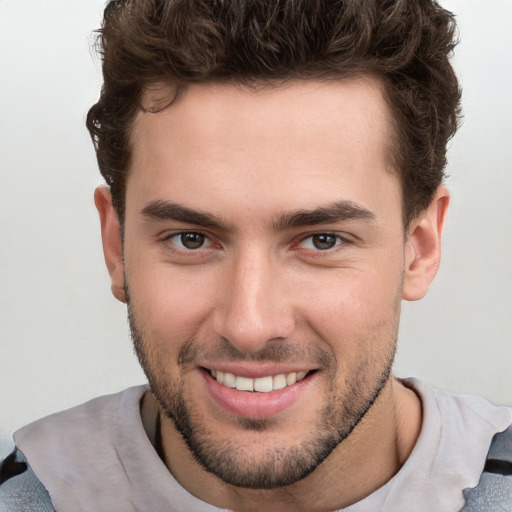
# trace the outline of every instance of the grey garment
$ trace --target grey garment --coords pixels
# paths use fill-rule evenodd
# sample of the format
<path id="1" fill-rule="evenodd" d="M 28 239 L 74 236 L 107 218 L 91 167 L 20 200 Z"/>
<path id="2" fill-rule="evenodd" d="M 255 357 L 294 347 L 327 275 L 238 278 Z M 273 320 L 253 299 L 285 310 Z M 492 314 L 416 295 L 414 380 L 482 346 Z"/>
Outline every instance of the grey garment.
<path id="1" fill-rule="evenodd" d="M 512 426 L 506 431 L 496 435 L 493 439 L 487 459 L 487 463 L 478 486 L 472 489 L 464 491 L 466 504 L 461 512 L 512 512 Z M 0 487 L 0 512 L 55 512 L 52 506 L 49 494 L 31 470 L 22 454 L 16 450 L 13 455 L 16 464 L 25 465 L 25 471 L 7 480 L 5 484 Z"/>
<path id="2" fill-rule="evenodd" d="M 512 512 L 512 428 L 510 428 L 502 434 L 496 435 L 493 440 L 487 457 L 486 464 L 479 483 L 475 488 L 464 491 L 464 496 L 467 503 L 461 512 Z"/>
<path id="3" fill-rule="evenodd" d="M 0 465 L 0 470 L 4 468 L 6 463 L 15 464 L 20 468 L 21 472 L 7 479 L 0 487 L 0 512 L 55 512 L 48 492 L 29 466 L 23 455 L 17 450 Z"/>
<path id="4" fill-rule="evenodd" d="M 409 457 L 396 475 L 382 487 L 359 502 L 346 508 L 343 512 L 453 512 L 460 511 L 465 505 L 463 491 L 477 486 L 481 476 L 491 441 L 496 433 L 505 431 L 512 423 L 512 409 L 505 407 L 497 407 L 477 396 L 454 394 L 432 388 L 414 379 L 406 379 L 403 383 L 415 391 L 421 398 L 423 409 L 423 422 L 420 435 Z"/>
<path id="5" fill-rule="evenodd" d="M 17 447 L 26 457 L 34 472 L 48 490 L 56 511 L 91 512 L 118 510 L 129 512 L 215 512 L 222 510 L 193 496 L 175 480 L 154 449 L 141 418 L 141 400 L 149 388 L 139 387 L 126 390 L 118 394 L 97 398 L 85 404 L 38 421 L 15 433 L 14 437 Z M 512 409 L 493 405 L 478 397 L 455 395 L 434 389 L 413 379 L 403 382 L 420 396 L 423 407 L 423 423 L 421 433 L 409 458 L 393 478 L 369 496 L 343 510 L 349 512 L 456 512 L 464 508 L 463 490 L 478 486 L 493 435 L 507 429 L 512 423 Z M 508 508 L 468 509 L 464 512 L 497 512 Z"/>
<path id="6" fill-rule="evenodd" d="M 17 448 L 24 454 L 35 474 L 49 492 L 55 511 L 62 512 L 219 512 L 220 509 L 202 501 L 193 496 L 175 480 L 152 445 L 141 418 L 141 400 L 149 390 L 149 386 L 138 386 L 115 394 L 96 398 L 84 404 L 37 421 L 16 432 L 13 437 Z"/>

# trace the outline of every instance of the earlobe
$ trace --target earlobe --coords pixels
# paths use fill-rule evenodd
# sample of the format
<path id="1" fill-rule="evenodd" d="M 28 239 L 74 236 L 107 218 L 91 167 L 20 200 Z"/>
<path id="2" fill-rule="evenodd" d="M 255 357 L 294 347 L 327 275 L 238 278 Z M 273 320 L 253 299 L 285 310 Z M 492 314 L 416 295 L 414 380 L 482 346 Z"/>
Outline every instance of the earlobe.
<path id="1" fill-rule="evenodd" d="M 424 297 L 439 268 L 441 256 L 441 238 L 449 202 L 449 192 L 445 186 L 440 186 L 433 201 L 417 218 L 412 221 L 409 227 L 405 249 L 405 260 L 402 296 L 404 300 L 415 301 Z"/>
<path id="2" fill-rule="evenodd" d="M 120 222 L 116 211 L 112 204 L 111 194 L 108 188 L 104 186 L 96 187 L 94 196 L 95 204 L 99 214 L 101 225 L 101 229 L 103 248 L 106 265 L 111 278 L 111 289 L 114 296 L 121 302 L 126 302 L 124 286 L 124 272 L 123 253 Z"/>

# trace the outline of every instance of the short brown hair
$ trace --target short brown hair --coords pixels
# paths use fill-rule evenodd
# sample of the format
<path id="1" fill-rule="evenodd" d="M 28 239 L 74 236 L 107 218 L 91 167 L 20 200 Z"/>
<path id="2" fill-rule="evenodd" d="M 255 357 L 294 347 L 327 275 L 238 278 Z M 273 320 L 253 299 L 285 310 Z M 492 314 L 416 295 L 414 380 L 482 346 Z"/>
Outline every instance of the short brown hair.
<path id="1" fill-rule="evenodd" d="M 99 100 L 88 112 L 87 125 L 94 143 L 100 170 L 111 190 L 113 201 L 121 221 L 124 217 L 125 185 L 131 157 L 130 139 L 131 127 L 137 113 L 143 108 L 142 99 L 146 87 L 162 81 L 176 86 L 217 80 L 248 84 L 273 84 L 292 79 L 342 79 L 349 76 L 369 74 L 381 79 L 393 118 L 395 137 L 391 144 L 393 164 L 401 176 L 403 197 L 404 219 L 406 224 L 429 205 L 444 176 L 447 143 L 456 130 L 460 108 L 460 88 L 449 58 L 454 47 L 456 27 L 453 15 L 431 0 L 113 0 L 106 7 L 99 40 L 104 82 Z"/>

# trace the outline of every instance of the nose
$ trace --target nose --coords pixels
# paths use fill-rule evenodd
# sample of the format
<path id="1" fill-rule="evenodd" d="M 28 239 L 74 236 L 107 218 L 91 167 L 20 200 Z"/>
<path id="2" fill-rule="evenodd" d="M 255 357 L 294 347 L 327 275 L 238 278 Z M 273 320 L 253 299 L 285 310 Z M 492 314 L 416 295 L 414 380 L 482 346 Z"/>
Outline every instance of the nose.
<path id="1" fill-rule="evenodd" d="M 293 307 L 288 295 L 285 277 L 277 262 L 273 261 L 270 255 L 260 251 L 247 251 L 239 256 L 231 263 L 223 276 L 223 281 L 219 288 L 220 299 L 214 314 L 214 320 L 213 325 L 217 335 L 225 339 L 234 347 L 240 351 L 247 352 L 256 352 L 264 348 L 268 342 L 287 339 L 295 327 L 295 323 Z"/>

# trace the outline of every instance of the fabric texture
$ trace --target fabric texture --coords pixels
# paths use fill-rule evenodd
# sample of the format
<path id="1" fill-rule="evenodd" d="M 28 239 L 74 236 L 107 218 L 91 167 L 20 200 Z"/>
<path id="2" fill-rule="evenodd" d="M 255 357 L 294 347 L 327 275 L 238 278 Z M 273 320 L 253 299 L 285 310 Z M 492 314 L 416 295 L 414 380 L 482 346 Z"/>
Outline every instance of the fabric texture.
<path id="1" fill-rule="evenodd" d="M 512 512 L 512 428 L 509 428 L 505 433 L 495 436 L 488 454 L 484 470 L 479 483 L 477 487 L 465 491 L 466 506 L 462 510 L 462 512 L 482 512 L 486 511 L 507 512 Z"/>
<path id="2" fill-rule="evenodd" d="M 411 454 L 398 473 L 385 485 L 363 500 L 345 509 L 344 512 L 411 512 L 458 512 L 465 506 L 463 491 L 477 486 L 482 472 L 491 441 L 494 435 L 507 429 L 512 422 L 512 409 L 504 407 L 496 407 L 480 397 L 469 395 L 458 395 L 434 389 L 414 379 L 408 379 L 403 382 L 416 391 L 422 400 L 423 410 L 423 421 L 421 433 Z"/>
<path id="3" fill-rule="evenodd" d="M 5 459 L 0 466 L 0 512 L 55 512 L 48 492 L 29 467 L 25 458 L 17 449 L 12 454 Z"/>
<path id="4" fill-rule="evenodd" d="M 222 510 L 197 499 L 180 486 L 163 464 L 148 438 L 141 421 L 140 402 L 148 387 L 141 386 L 113 395 L 98 398 L 80 406 L 40 420 L 18 431 L 14 436 L 17 447 L 23 452 L 36 475 L 48 490 L 56 511 L 94 511 L 113 510 L 149 512 L 174 511 L 209 512 Z M 465 506 L 464 494 L 469 498 L 464 512 L 476 512 L 479 503 L 471 504 L 472 494 L 467 490 L 476 487 L 480 479 L 491 440 L 496 433 L 504 431 L 512 424 L 512 409 L 504 407 L 496 407 L 479 397 L 456 395 L 436 390 L 412 378 L 403 382 L 420 396 L 423 406 L 423 423 L 421 433 L 411 455 L 397 474 L 385 485 L 363 500 L 342 510 L 350 512 L 458 512 Z M 506 492 L 503 486 L 496 485 L 495 495 Z M 485 512 L 509 510 L 490 506 Z M 491 479 L 510 477 L 490 474 Z M 485 473 L 481 481 L 488 480 Z"/>

